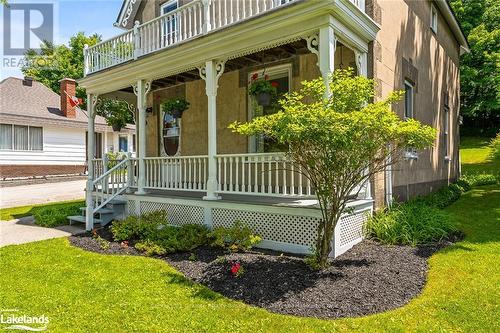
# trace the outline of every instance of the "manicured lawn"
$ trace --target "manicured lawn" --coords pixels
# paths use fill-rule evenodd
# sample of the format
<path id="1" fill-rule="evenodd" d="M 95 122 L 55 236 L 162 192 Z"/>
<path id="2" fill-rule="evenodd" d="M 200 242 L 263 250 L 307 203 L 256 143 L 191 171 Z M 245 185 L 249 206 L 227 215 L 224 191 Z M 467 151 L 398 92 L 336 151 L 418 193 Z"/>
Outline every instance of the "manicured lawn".
<path id="1" fill-rule="evenodd" d="M 51 207 L 56 208 L 68 206 L 72 205 L 79 202 L 82 206 L 85 206 L 85 202 L 81 200 L 77 200 L 75 201 L 67 201 L 54 203 L 35 205 L 16 207 L 10 208 L 0 209 L 0 220 L 4 221 L 9 220 L 20 218 L 26 216 L 33 215 L 36 210 L 43 207 Z"/>
<path id="2" fill-rule="evenodd" d="M 465 240 L 430 257 L 429 280 L 422 295 L 400 309 L 363 318 L 328 321 L 309 318 L 300 318 L 278 315 L 223 298 L 200 285 L 191 284 L 172 268 L 162 261 L 142 257 L 106 256 L 87 252 L 70 246 L 66 238 L 0 248 L 0 309 L 18 309 L 24 314 L 38 315 L 45 314 L 50 318 L 49 331 L 54 332 L 326 332 L 342 331 L 363 332 L 389 332 L 417 331 L 491 332 L 500 326 L 499 308 L 500 290 L 500 186 L 489 186 L 472 190 L 447 209 L 457 224 L 466 234 Z"/>
<path id="3" fill-rule="evenodd" d="M 496 174 L 500 173 L 500 161 L 495 161 L 491 159 L 489 155 L 491 150 L 488 146 L 491 139 L 490 138 L 476 137 L 465 137 L 461 139 L 461 147 L 460 152 L 461 156 L 462 170 L 463 173 L 485 173 Z"/>

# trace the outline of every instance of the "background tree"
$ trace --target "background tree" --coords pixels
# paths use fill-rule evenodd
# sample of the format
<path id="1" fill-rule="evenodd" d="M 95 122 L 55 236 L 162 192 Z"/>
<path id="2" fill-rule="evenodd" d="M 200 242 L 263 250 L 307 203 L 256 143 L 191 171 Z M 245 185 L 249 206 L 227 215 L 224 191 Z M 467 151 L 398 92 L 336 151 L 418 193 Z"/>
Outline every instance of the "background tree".
<path id="1" fill-rule="evenodd" d="M 101 41 L 101 36 L 97 34 L 86 36 L 83 32 L 79 32 L 69 40 L 68 46 L 64 45 L 56 45 L 45 40 L 40 46 L 41 51 L 38 53 L 31 49 L 27 51 L 24 57 L 24 65 L 21 70 L 25 76 L 29 76 L 42 83 L 57 93 L 60 94 L 60 80 L 66 77 L 74 79 L 79 79 L 83 77 L 84 69 L 83 49 L 85 44 L 91 46 Z M 85 100 L 87 94 L 83 88 L 77 87 L 76 96 Z"/>
<path id="2" fill-rule="evenodd" d="M 461 113 L 464 118 L 464 124 L 465 130 L 482 131 L 492 135 L 500 129 L 500 0 L 452 0 L 451 3 L 470 45 L 471 52 L 461 57 Z"/>
<path id="3" fill-rule="evenodd" d="M 322 219 L 318 227 L 314 253 L 314 265 L 323 269 L 328 263 L 328 257 L 332 249 L 332 238 L 334 230 L 353 192 L 373 175 L 383 170 L 388 163 L 387 158 L 391 154 L 393 164 L 402 158 L 404 149 L 408 147 L 422 149 L 433 144 L 436 132 L 433 128 L 423 125 L 412 119 L 403 122 L 390 108 L 391 104 L 400 99 L 401 93 L 393 93 L 388 99 L 374 103 L 368 103 L 374 95 L 374 81 L 363 77 L 353 76 L 352 70 L 338 70 L 333 73 L 329 82 L 331 94 L 330 99 L 324 99 L 325 85 L 322 79 L 302 82 L 302 90 L 288 94 L 280 103 L 282 110 L 274 114 L 255 118 L 247 123 L 233 123 L 230 127 L 235 132 L 246 135 L 265 135 L 290 148 L 288 154 L 295 166 L 300 166 L 315 188 L 322 214 Z"/>

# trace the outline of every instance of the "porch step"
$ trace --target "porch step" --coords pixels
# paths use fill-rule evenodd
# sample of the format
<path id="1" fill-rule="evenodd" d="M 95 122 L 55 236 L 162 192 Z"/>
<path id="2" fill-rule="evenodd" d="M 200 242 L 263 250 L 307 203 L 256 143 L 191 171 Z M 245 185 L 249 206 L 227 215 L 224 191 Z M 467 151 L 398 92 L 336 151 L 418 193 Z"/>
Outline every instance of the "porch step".
<path id="1" fill-rule="evenodd" d="M 86 220 L 85 216 L 81 215 L 76 215 L 74 216 L 69 216 L 67 217 L 70 222 L 70 225 L 72 222 L 85 223 L 86 221 Z M 102 226 L 102 220 L 94 218 L 94 224 L 101 224 Z"/>
<path id="2" fill-rule="evenodd" d="M 115 212 L 111 209 L 107 208 L 100 208 L 100 209 L 96 211 L 96 213 L 103 214 L 111 214 Z M 83 215 L 85 215 L 86 211 L 86 207 L 80 207 L 80 211 L 81 210 Z"/>

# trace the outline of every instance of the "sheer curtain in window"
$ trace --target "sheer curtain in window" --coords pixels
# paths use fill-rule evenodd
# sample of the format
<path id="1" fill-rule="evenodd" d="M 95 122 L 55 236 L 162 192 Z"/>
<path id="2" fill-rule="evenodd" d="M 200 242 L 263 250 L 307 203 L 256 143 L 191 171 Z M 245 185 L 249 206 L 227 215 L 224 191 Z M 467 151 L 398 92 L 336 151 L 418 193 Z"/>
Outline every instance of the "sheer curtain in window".
<path id="1" fill-rule="evenodd" d="M 40 127 L 30 127 L 29 130 L 29 149 L 32 150 L 42 150 L 43 148 L 43 139 L 42 128 Z"/>
<path id="2" fill-rule="evenodd" d="M 28 141 L 28 126 L 24 126 L 14 125 L 14 150 L 28 150 L 29 146 Z"/>
<path id="3" fill-rule="evenodd" d="M 12 125 L 10 124 L 0 124 L 0 149 L 12 149 Z"/>

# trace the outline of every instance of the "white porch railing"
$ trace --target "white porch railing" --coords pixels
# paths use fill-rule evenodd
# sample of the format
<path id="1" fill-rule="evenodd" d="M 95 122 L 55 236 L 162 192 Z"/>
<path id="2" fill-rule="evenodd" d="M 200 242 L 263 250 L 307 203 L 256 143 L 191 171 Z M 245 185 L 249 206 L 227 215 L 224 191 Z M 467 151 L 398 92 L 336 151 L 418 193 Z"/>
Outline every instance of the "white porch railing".
<path id="1" fill-rule="evenodd" d="M 151 53 L 194 38 L 265 13 L 300 0 L 195 0 L 175 10 L 144 23 L 135 26 L 129 31 L 85 49 L 84 53 L 85 75 L 97 72 Z M 364 12 L 365 0 L 349 0 Z"/>
<path id="2" fill-rule="evenodd" d="M 176 190 L 193 191 L 206 191 L 206 187 L 208 171 L 208 156 L 183 156 L 181 157 L 149 157 L 145 158 L 145 174 L 146 180 L 145 188 L 154 189 Z"/>
<path id="3" fill-rule="evenodd" d="M 286 157 L 284 153 L 255 153 L 253 154 L 237 154 L 217 155 L 218 179 L 218 193 L 230 193 L 275 196 L 314 196 L 314 190 L 309 179 L 300 173 L 301 170 L 294 166 Z"/>

